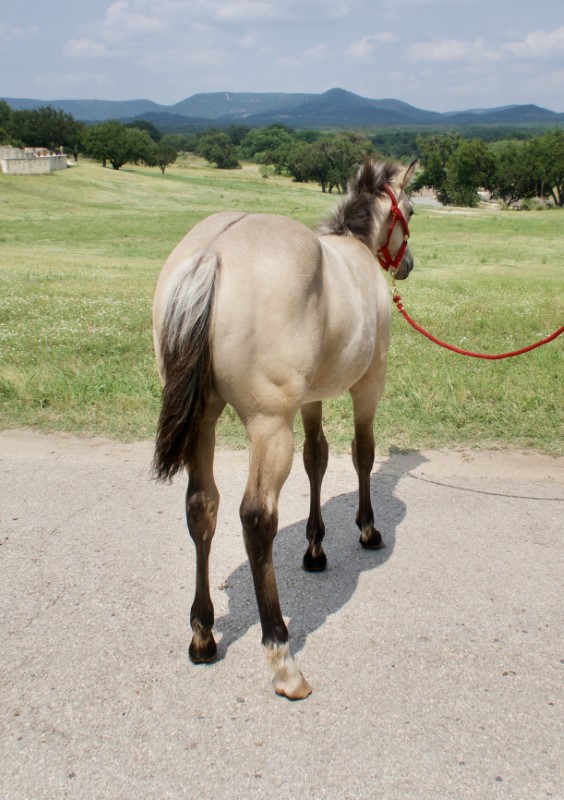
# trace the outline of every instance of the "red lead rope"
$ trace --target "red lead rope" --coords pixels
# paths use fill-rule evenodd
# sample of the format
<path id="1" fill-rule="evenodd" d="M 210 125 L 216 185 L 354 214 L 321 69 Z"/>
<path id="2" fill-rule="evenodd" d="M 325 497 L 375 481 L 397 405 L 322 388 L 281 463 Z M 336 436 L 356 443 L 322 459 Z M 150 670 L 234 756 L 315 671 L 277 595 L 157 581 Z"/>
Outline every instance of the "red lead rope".
<path id="1" fill-rule="evenodd" d="M 492 355 L 473 352 L 458 348 L 443 341 L 437 338 L 417 324 L 409 315 L 403 306 L 401 298 L 394 288 L 393 293 L 393 300 L 399 312 L 413 328 L 430 340 L 438 345 L 456 353 L 467 356 L 481 359 L 492 360 L 498 360 L 520 355 L 547 343 L 555 339 L 564 332 L 564 326 L 559 328 L 549 336 L 535 343 L 515 351 L 499 354 Z"/>

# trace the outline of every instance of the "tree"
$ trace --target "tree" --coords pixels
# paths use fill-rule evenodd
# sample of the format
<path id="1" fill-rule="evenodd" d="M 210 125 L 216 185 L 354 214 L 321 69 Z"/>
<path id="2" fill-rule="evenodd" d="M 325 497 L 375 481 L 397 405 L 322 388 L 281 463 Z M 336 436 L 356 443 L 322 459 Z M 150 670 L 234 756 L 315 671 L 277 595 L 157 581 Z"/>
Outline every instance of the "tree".
<path id="1" fill-rule="evenodd" d="M 412 160 L 420 155 L 417 145 L 417 128 L 409 128 L 382 126 L 377 132 L 370 135 L 370 139 L 379 152 L 383 153 L 388 157 L 396 159 L 408 159 Z"/>
<path id="2" fill-rule="evenodd" d="M 326 150 L 326 155 L 330 162 L 329 179 L 329 192 L 336 186 L 339 192 L 345 192 L 350 177 L 367 155 L 373 156 L 375 152 L 371 141 L 361 134 L 348 132 L 342 132 L 331 138 L 329 146 Z"/>
<path id="3" fill-rule="evenodd" d="M 492 198 L 501 200 L 508 205 L 516 204 L 519 200 L 534 196 L 536 192 L 535 181 L 532 171 L 531 161 L 528 156 L 528 147 L 523 141 L 509 141 L 496 142 L 490 148 L 495 160 L 495 167 L 491 183 Z"/>
<path id="4" fill-rule="evenodd" d="M 129 156 L 126 161 L 136 164 L 144 163 L 148 166 L 157 166 L 156 155 L 156 148 L 155 143 L 147 131 L 137 128 L 126 128 L 127 137 L 127 141 L 129 148 Z"/>
<path id="5" fill-rule="evenodd" d="M 412 185 L 415 191 L 425 187 L 435 190 L 438 199 L 443 205 L 447 205 L 450 201 L 446 184 L 447 176 L 446 167 L 449 159 L 462 142 L 461 134 L 439 134 L 426 137 L 417 137 L 417 144 L 423 169 L 418 175 Z"/>
<path id="6" fill-rule="evenodd" d="M 555 204 L 560 207 L 564 207 L 564 131 L 558 127 L 547 132 L 543 135 L 530 140 L 528 147 L 533 169 L 536 173 L 537 182 L 541 184 L 539 194 L 549 193 Z"/>
<path id="7" fill-rule="evenodd" d="M 318 140 L 324 134 L 318 130 L 306 129 L 295 131 L 295 140 L 298 142 L 312 143 Z"/>
<path id="8" fill-rule="evenodd" d="M 299 141 L 283 145 L 273 154 L 273 162 L 279 172 L 285 171 L 298 182 L 314 181 L 320 184 L 322 192 L 330 191 L 334 188 L 344 192 L 349 179 L 354 171 L 367 155 L 375 155 L 373 145 L 366 137 L 357 133 L 344 132 L 334 135 L 321 135 L 311 142 Z"/>
<path id="9" fill-rule="evenodd" d="M 239 150 L 240 158 L 262 164 L 274 163 L 275 154 L 282 146 L 290 146 L 294 144 L 295 139 L 292 131 L 283 125 L 277 124 L 263 128 L 251 129 L 241 142 Z"/>
<path id="10" fill-rule="evenodd" d="M 354 171 L 367 155 L 374 155 L 374 149 L 371 142 L 361 134 L 346 132 L 333 135 L 320 137 L 309 146 L 309 154 L 305 147 L 302 151 L 301 167 L 304 172 L 305 179 L 318 182 L 321 186 L 322 192 L 331 191 L 336 188 L 340 191 L 345 191 L 349 179 Z"/>
<path id="11" fill-rule="evenodd" d="M 445 190 L 451 204 L 469 207 L 476 207 L 480 199 L 478 192 L 479 187 L 489 188 L 495 167 L 494 158 L 486 143 L 480 139 L 463 140 L 450 156 L 445 167 Z"/>
<path id="12" fill-rule="evenodd" d="M 127 135 L 127 128 L 116 120 L 111 120 L 94 125 L 87 129 L 83 138 L 83 146 L 86 154 L 101 162 L 104 167 L 108 161 L 112 164 L 113 169 L 118 170 L 127 162 L 129 155 L 129 149 Z"/>
<path id="13" fill-rule="evenodd" d="M 61 147 L 69 150 L 77 157 L 79 144 L 85 128 L 84 124 L 78 121 L 70 114 L 50 106 L 17 111 L 12 112 L 11 125 L 11 133 L 12 137 L 21 141 L 27 147 L 44 147 L 51 150 L 57 150 Z"/>
<path id="14" fill-rule="evenodd" d="M 11 108 L 5 100 L 0 100 L 0 144 L 12 144 L 12 139 L 11 132 L 12 126 L 13 112 Z"/>
<path id="15" fill-rule="evenodd" d="M 330 180 L 331 160 L 329 155 L 331 144 L 328 137 L 324 137 L 309 146 L 310 150 L 309 158 L 304 167 L 308 168 L 307 180 L 314 181 L 320 184 L 322 192 L 325 193 L 329 187 Z"/>
<path id="16" fill-rule="evenodd" d="M 198 138 L 196 134 L 176 133 L 171 132 L 163 134 L 161 141 L 174 149 L 177 153 L 184 152 L 195 152 L 197 148 Z"/>
<path id="17" fill-rule="evenodd" d="M 251 130 L 250 126 L 243 124 L 233 124 L 228 126 L 225 131 L 234 145 L 239 146 L 243 140 Z"/>
<path id="18" fill-rule="evenodd" d="M 95 159 L 100 161 L 104 167 L 108 161 L 114 170 L 119 170 L 126 162 L 143 163 L 156 166 L 154 144 L 147 132 L 134 128 L 129 128 L 116 120 L 110 120 L 93 126 L 87 129 L 83 138 L 83 145 L 86 153 Z"/>
<path id="19" fill-rule="evenodd" d="M 154 124 L 149 121 L 141 119 L 139 120 L 135 120 L 126 124 L 126 127 L 131 128 L 135 128 L 146 132 L 154 142 L 159 142 L 161 138 L 161 134 L 158 128 Z"/>
<path id="20" fill-rule="evenodd" d="M 518 202 L 519 200 L 550 195 L 555 205 L 562 207 L 564 203 L 564 131 L 558 128 L 546 132 L 541 136 L 534 136 L 525 141 L 509 141 L 496 143 L 491 149 L 495 156 L 496 167 L 493 184 L 493 196 L 501 199 L 510 205 Z"/>
<path id="21" fill-rule="evenodd" d="M 207 160 L 209 163 L 214 164 L 220 169 L 235 169 L 240 167 L 237 155 L 237 148 L 231 141 L 227 134 L 220 132 L 211 132 L 200 137 L 197 148 L 197 153 Z"/>
<path id="22" fill-rule="evenodd" d="M 177 150 L 164 140 L 162 140 L 155 145 L 155 162 L 164 176 L 166 167 L 175 162 L 178 155 Z"/>
<path id="23" fill-rule="evenodd" d="M 296 182 L 307 182 L 314 179 L 316 155 L 315 149 L 313 148 L 311 143 L 305 142 L 279 148 L 275 155 L 275 165 L 277 172 L 281 173 L 284 171 L 290 175 Z"/>
<path id="24" fill-rule="evenodd" d="M 484 140 L 478 138 L 463 139 L 459 133 L 445 135 L 441 134 L 417 138 L 423 169 L 412 185 L 415 190 L 425 187 L 434 189 L 440 202 L 444 205 L 453 204 L 471 207 L 476 206 L 479 201 L 478 189 L 482 187 L 488 189 L 492 187 L 495 170 L 495 157 Z"/>

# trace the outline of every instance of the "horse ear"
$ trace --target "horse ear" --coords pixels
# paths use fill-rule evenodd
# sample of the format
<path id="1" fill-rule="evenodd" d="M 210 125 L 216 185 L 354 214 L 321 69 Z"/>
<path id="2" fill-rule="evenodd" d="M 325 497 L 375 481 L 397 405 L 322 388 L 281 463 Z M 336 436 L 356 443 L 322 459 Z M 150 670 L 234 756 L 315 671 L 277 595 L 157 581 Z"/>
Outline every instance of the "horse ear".
<path id="1" fill-rule="evenodd" d="M 375 195 L 378 190 L 373 161 L 367 154 L 359 168 L 355 178 L 351 181 L 351 185 L 353 192 L 360 194 L 364 192 L 370 195 Z"/>
<path id="2" fill-rule="evenodd" d="M 409 166 L 403 175 L 400 180 L 400 186 L 402 190 L 406 188 L 409 184 L 414 176 L 415 168 L 417 164 L 417 159 L 414 159 Z"/>

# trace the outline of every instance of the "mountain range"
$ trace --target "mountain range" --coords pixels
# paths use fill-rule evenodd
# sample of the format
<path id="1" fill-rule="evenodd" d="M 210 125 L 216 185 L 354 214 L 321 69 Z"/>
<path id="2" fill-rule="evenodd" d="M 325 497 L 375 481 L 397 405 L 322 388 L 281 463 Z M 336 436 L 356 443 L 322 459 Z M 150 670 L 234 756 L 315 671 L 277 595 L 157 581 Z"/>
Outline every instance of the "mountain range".
<path id="1" fill-rule="evenodd" d="M 116 118 L 125 122 L 143 118 L 163 130 L 185 130 L 242 123 L 255 128 L 281 122 L 293 128 L 360 128 L 372 126 L 411 125 L 471 125 L 535 123 L 545 125 L 564 125 L 564 115 L 535 105 L 513 105 L 495 108 L 442 113 L 420 109 L 396 99 L 372 99 L 363 97 L 336 87 L 321 94 L 291 93 L 243 93 L 221 92 L 196 94 L 173 105 L 162 105 L 146 100 L 114 101 L 92 100 L 59 100 L 47 101 L 19 98 L 4 98 L 13 110 L 19 110 L 51 106 L 62 110 L 80 120 L 91 123 Z"/>

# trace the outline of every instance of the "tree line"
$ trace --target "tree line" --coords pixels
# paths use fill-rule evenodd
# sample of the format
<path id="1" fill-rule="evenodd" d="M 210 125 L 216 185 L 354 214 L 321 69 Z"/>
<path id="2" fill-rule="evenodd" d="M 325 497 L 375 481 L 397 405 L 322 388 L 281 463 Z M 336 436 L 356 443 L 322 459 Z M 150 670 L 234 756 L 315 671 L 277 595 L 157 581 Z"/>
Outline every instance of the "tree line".
<path id="1" fill-rule="evenodd" d="M 476 206 L 480 200 L 480 189 L 510 206 L 535 197 L 544 197 L 560 208 L 564 205 L 564 131 L 559 128 L 526 137 L 488 141 L 480 137 L 467 138 L 460 133 L 400 134 L 380 131 L 373 134 L 347 131 L 294 130 L 280 123 L 257 129 L 237 123 L 221 130 L 212 128 L 193 133 L 162 133 L 150 122 L 142 120 L 126 124 L 113 120 L 87 126 L 61 110 L 48 107 L 14 112 L 5 101 L 0 101 L 0 144 L 45 147 L 54 150 L 62 147 L 76 157 L 81 153 L 117 170 L 127 163 L 140 163 L 165 170 L 181 152 L 194 152 L 219 169 L 237 169 L 243 161 L 261 164 L 265 178 L 270 170 L 292 177 L 296 182 L 317 182 L 323 192 L 344 191 L 350 174 L 365 157 L 419 158 L 421 167 L 414 185 L 415 189 L 432 188 L 442 204 Z"/>
<path id="2" fill-rule="evenodd" d="M 62 148 L 73 155 L 76 161 L 80 152 L 99 161 L 105 166 L 109 163 L 112 168 L 118 170 L 127 163 L 143 164 L 160 167 L 162 172 L 177 159 L 177 151 L 162 141 L 160 134 L 154 126 L 143 121 L 125 125 L 116 120 L 89 126 L 63 111 L 49 106 L 34 109 L 13 111 L 5 101 L 0 101 L 0 144 L 9 144 L 19 147 L 43 147 L 54 152 Z"/>
<path id="3" fill-rule="evenodd" d="M 492 200 L 498 200 L 509 206 L 534 198 L 548 198 L 555 206 L 564 207 L 564 131 L 558 127 L 522 141 L 504 140 L 489 144 L 479 138 L 465 139 L 459 134 L 439 135 L 418 138 L 419 157 L 423 168 L 414 182 L 414 189 L 427 187 L 435 190 L 439 201 L 444 205 L 476 206 L 480 200 L 479 190 L 483 189 L 490 194 Z"/>

